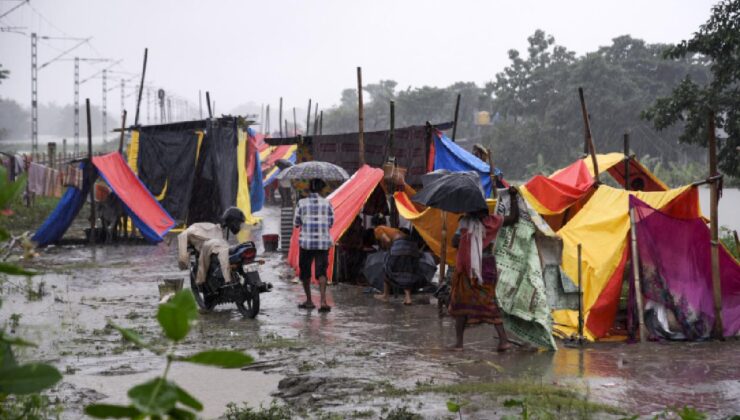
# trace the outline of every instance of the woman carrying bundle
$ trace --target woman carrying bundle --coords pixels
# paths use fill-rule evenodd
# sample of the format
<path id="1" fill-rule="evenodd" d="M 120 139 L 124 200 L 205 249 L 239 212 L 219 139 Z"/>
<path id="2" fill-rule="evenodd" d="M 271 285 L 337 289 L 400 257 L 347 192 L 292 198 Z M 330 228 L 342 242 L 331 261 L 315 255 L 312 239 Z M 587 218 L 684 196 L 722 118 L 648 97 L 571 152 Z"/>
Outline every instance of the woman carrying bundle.
<path id="1" fill-rule="evenodd" d="M 512 225 L 518 221 L 519 213 L 517 198 L 518 192 L 514 187 L 510 187 L 511 208 L 508 216 L 491 215 L 486 211 L 465 214 L 461 219 L 452 241 L 454 247 L 458 249 L 455 271 L 453 275 L 449 309 L 449 314 L 455 318 L 456 342 L 451 350 L 462 351 L 464 331 L 467 324 L 488 323 L 495 325 L 499 339 L 498 351 L 503 352 L 511 347 L 505 332 L 500 312 L 496 303 L 495 292 L 497 273 L 496 261 L 494 254 L 495 240 L 500 227 Z"/>

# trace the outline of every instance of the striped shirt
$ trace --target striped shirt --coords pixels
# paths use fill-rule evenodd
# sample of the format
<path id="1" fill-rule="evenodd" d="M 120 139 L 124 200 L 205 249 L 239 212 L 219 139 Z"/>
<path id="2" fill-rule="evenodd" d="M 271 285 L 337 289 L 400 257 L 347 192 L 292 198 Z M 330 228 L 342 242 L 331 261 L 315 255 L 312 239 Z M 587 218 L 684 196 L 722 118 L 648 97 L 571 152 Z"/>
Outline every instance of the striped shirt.
<path id="1" fill-rule="evenodd" d="M 308 197 L 300 200 L 297 207 L 294 220 L 294 226 L 301 228 L 299 239 L 300 248 L 308 250 L 328 250 L 334 244 L 329 232 L 334 222 L 334 212 L 330 202 L 316 193 L 310 193 Z"/>

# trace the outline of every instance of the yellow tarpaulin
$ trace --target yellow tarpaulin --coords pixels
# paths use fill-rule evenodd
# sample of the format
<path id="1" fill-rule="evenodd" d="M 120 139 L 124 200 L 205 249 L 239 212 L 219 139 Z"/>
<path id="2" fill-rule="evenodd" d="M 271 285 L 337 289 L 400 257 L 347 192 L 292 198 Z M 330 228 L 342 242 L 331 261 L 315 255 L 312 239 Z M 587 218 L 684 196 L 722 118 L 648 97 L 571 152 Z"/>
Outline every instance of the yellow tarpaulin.
<path id="1" fill-rule="evenodd" d="M 131 133 L 131 138 L 127 150 L 127 162 L 129 167 L 134 173 L 138 175 L 138 164 L 139 142 L 139 131 L 133 130 Z"/>
<path id="2" fill-rule="evenodd" d="M 259 223 L 262 219 L 252 215 L 251 208 L 250 194 L 249 190 L 248 179 L 246 168 L 247 144 L 247 135 L 246 131 L 239 129 L 238 134 L 237 156 L 238 176 L 237 206 L 245 215 L 246 220 L 245 223 L 251 225 Z"/>
<path id="3" fill-rule="evenodd" d="M 692 186 L 687 186 L 662 192 L 633 192 L 601 185 L 581 210 L 562 228 L 557 233 L 563 240 L 562 268 L 574 282 L 578 279 L 577 245 L 582 243 L 582 278 L 584 319 L 588 320 L 589 312 L 600 297 L 610 279 L 620 264 L 627 241 L 627 235 L 630 229 L 629 210 L 629 195 L 633 195 L 654 208 L 661 209 Z M 559 310 L 553 312 L 556 329 L 566 334 L 572 333 L 577 326 L 577 311 Z M 586 337 L 592 340 L 597 337 L 585 328 Z"/>
<path id="4" fill-rule="evenodd" d="M 446 257 L 446 263 L 453 267 L 456 263 L 457 250 L 452 247 L 452 238 L 458 226 L 458 222 L 461 215 L 456 213 L 444 212 L 438 209 L 432 208 L 426 208 L 421 211 L 413 204 L 407 192 L 396 192 L 394 195 L 395 202 L 400 216 L 410 221 L 434 254 L 439 257 L 441 254 L 442 232 L 442 214 L 446 215 L 447 242 Z M 496 200 L 486 199 L 491 213 L 495 210 Z"/>

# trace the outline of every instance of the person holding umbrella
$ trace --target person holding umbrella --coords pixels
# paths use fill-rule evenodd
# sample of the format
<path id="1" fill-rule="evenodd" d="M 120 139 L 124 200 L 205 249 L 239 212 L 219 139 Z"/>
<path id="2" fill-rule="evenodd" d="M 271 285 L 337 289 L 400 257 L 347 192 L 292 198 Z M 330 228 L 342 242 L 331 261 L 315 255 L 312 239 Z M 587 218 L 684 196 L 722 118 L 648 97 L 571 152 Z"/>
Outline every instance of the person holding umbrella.
<path id="1" fill-rule="evenodd" d="M 467 324 L 482 322 L 494 324 L 499 336 L 498 351 L 506 351 L 511 345 L 507 338 L 495 299 L 495 286 L 497 271 L 493 250 L 498 231 L 502 225 L 511 225 L 518 221 L 519 211 L 517 199 L 518 192 L 513 186 L 509 189 L 512 199 L 510 214 L 505 217 L 489 214 L 479 175 L 474 172 L 455 172 L 446 174 L 442 173 L 430 180 L 419 193 L 413 196 L 412 200 L 423 205 L 454 213 L 464 213 L 452 242 L 457 249 L 456 264 L 452 280 L 450 301 L 448 312 L 456 320 L 456 343 L 451 349 L 462 352 L 464 331 Z"/>
<path id="2" fill-rule="evenodd" d="M 311 309 L 315 308 L 311 295 L 310 284 L 312 273 L 312 265 L 314 265 L 315 275 L 319 282 L 320 296 L 320 312 L 328 312 L 332 309 L 326 302 L 326 293 L 328 258 L 329 249 L 334 245 L 329 232 L 334 222 L 334 213 L 330 202 L 319 194 L 326 184 L 320 179 L 316 178 L 309 181 L 309 195 L 298 202 L 294 220 L 294 226 L 301 228 L 299 238 L 299 261 L 300 277 L 306 296 L 306 301 L 298 306 L 302 309 Z"/>
<path id="3" fill-rule="evenodd" d="M 511 207 L 509 215 L 505 216 L 489 214 L 488 210 L 468 213 L 461 217 L 458 228 L 452 240 L 453 246 L 458 249 L 455 271 L 452 280 L 449 314 L 455 318 L 456 341 L 451 350 L 463 351 L 463 340 L 465 327 L 469 324 L 480 323 L 488 323 L 493 324 L 497 332 L 499 340 L 497 351 L 502 352 L 508 350 L 511 346 L 506 334 L 500 312 L 496 302 L 495 291 L 497 275 L 497 268 L 494 252 L 495 240 L 500 227 L 512 225 L 518 221 L 519 211 L 516 188 L 510 186 Z"/>

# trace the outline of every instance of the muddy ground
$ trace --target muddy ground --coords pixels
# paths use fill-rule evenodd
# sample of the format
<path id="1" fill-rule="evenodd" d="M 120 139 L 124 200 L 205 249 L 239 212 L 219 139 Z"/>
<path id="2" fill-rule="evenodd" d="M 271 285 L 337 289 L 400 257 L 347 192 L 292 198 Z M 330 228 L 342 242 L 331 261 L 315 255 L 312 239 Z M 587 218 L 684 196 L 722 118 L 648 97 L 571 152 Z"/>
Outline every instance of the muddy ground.
<path id="1" fill-rule="evenodd" d="M 513 399 L 561 417 L 621 418 L 626 414 L 647 415 L 662 412 L 666 407 L 690 405 L 717 418 L 740 413 L 740 357 L 738 341 L 695 343 L 652 343 L 641 345 L 614 343 L 591 344 L 582 349 L 561 346 L 557 352 L 542 352 L 520 347 L 507 354 L 496 354 L 493 328 L 476 326 L 466 334 L 466 351 L 460 354 L 446 351 L 454 336 L 452 319 L 438 317 L 435 303 L 403 306 L 399 298 L 387 304 L 376 301 L 364 287 L 339 284 L 329 288 L 332 313 L 305 312 L 296 307 L 303 293 L 280 253 L 266 253 L 261 271 L 263 280 L 272 282 L 275 290 L 262 296 L 262 310 L 256 320 L 242 319 L 233 306 L 219 306 L 215 312 L 205 314 L 178 352 L 184 354 L 210 348 L 232 348 L 247 351 L 259 362 L 248 370 L 229 371 L 177 363 L 171 371 L 175 380 L 205 403 L 205 418 L 221 416 L 227 403 L 268 404 L 274 398 L 291 406 L 299 416 L 328 417 L 380 417 L 401 406 L 428 418 L 452 417 L 445 404 L 449 399 L 464 403 L 465 418 L 497 418 L 505 414 L 520 414 L 521 407 L 503 408 L 503 401 Z M 122 341 L 119 335 L 106 326 L 107 319 L 136 330 L 151 340 L 161 339 L 155 316 L 159 297 L 157 283 L 165 278 L 185 277 L 185 272 L 178 271 L 175 259 L 175 241 L 158 245 L 61 246 L 44 249 L 32 265 L 46 273 L 29 281 L 15 276 L 3 281 L 0 321 L 10 320 L 12 314 L 20 314 L 15 331 L 41 346 L 25 353 L 25 357 L 52 362 L 66 375 L 51 394 L 63 401 L 65 418 L 79 418 L 84 405 L 94 401 L 126 402 L 126 389 L 160 373 L 163 365 L 159 358 Z M 264 224 L 250 233 L 261 249 L 261 234 L 278 232 L 279 211 L 269 208 L 263 211 Z"/>

